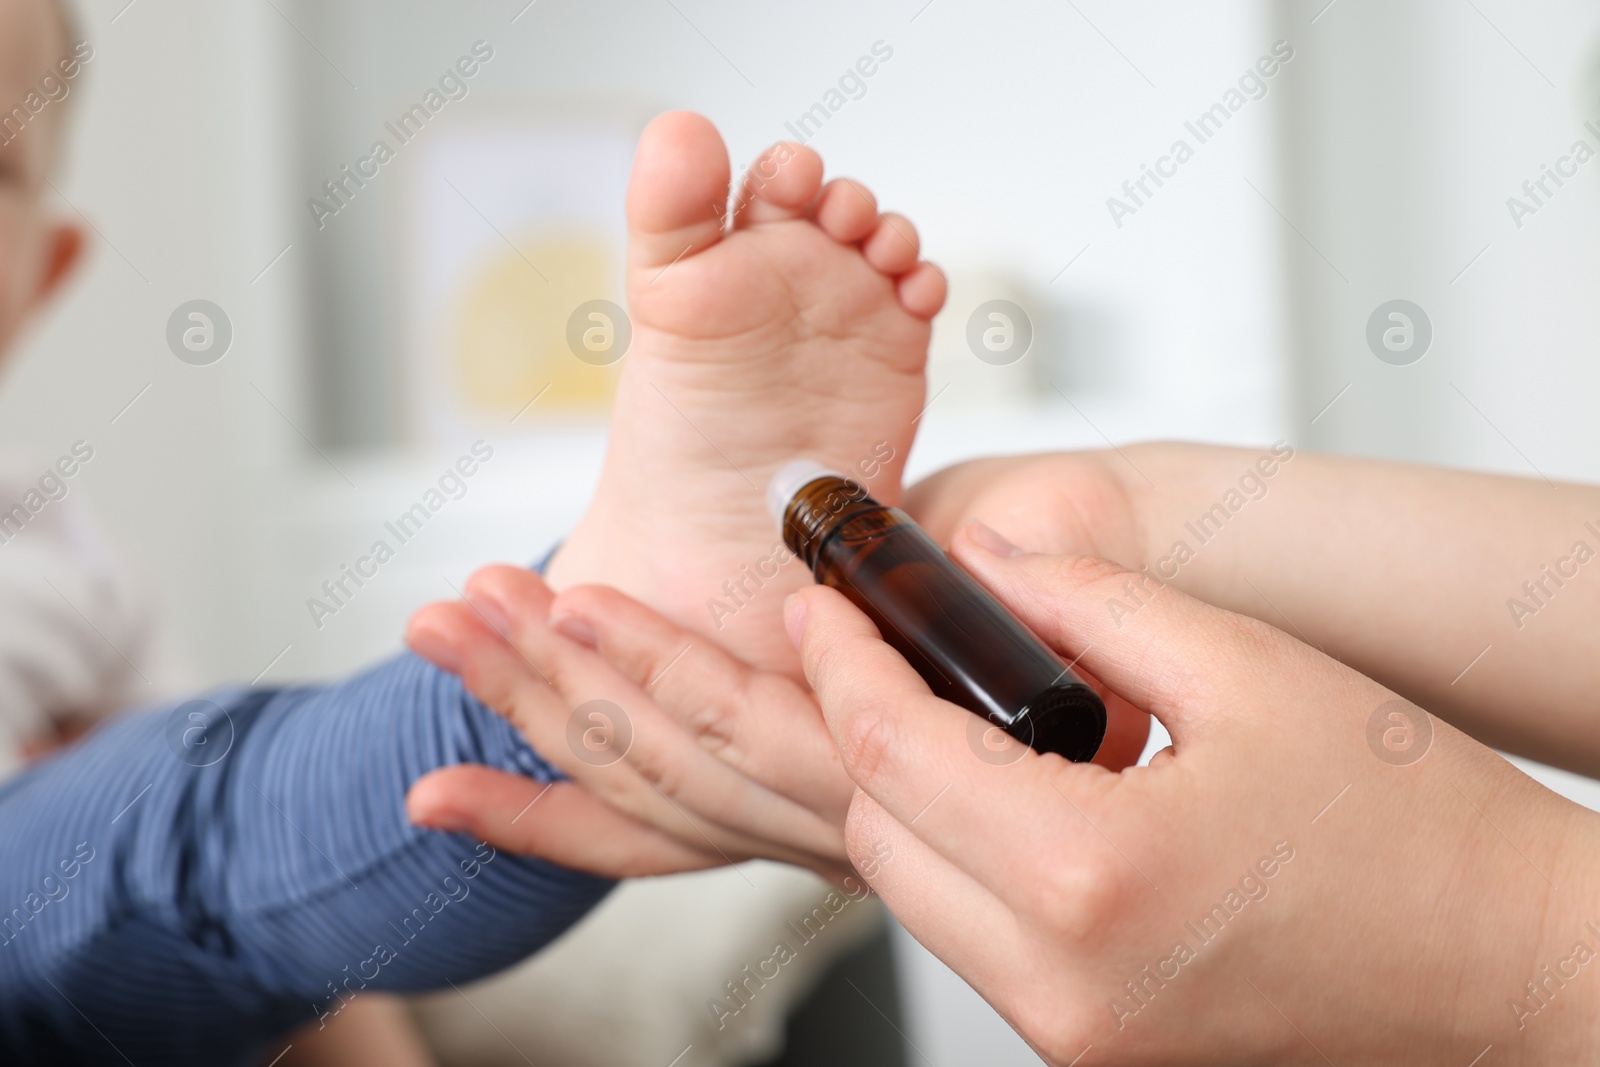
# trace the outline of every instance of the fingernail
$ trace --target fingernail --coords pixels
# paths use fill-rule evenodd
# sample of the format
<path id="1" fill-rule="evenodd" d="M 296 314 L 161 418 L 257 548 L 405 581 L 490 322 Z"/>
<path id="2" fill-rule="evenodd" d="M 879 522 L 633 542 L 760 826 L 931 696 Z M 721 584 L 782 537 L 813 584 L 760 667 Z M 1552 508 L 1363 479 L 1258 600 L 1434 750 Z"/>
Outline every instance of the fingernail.
<path id="1" fill-rule="evenodd" d="M 511 627 L 509 617 L 503 606 L 491 596 L 479 591 L 472 591 L 466 594 L 467 603 L 482 617 L 484 621 L 502 637 L 510 637 Z"/>
<path id="2" fill-rule="evenodd" d="M 808 610 L 807 605 L 797 594 L 791 594 L 785 601 L 783 614 L 785 629 L 796 650 L 800 648 L 806 624 Z"/>
<path id="3" fill-rule="evenodd" d="M 551 618 L 549 623 L 552 628 L 572 640 L 586 647 L 593 649 L 598 647 L 598 636 L 594 628 L 587 620 L 575 615 L 558 615 Z"/>
<path id="4" fill-rule="evenodd" d="M 453 674 L 461 674 L 461 662 L 455 648 L 437 635 L 425 630 L 418 630 L 407 635 L 407 643 L 415 653 L 436 666 Z"/>
<path id="5" fill-rule="evenodd" d="M 978 520 L 969 520 L 966 528 L 969 538 L 980 547 L 995 555 L 1005 558 L 1013 558 L 1024 554 L 1022 549 L 1012 543 L 992 528 Z"/>

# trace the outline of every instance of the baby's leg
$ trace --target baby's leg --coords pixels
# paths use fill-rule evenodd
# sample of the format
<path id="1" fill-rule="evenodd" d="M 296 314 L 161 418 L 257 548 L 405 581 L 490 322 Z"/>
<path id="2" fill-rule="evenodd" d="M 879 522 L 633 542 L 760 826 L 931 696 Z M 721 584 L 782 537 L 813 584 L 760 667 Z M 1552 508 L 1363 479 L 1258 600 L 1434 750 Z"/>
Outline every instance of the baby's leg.
<path id="1" fill-rule="evenodd" d="M 493 973 L 536 951 L 585 914 L 613 883 L 497 851 L 462 835 L 415 828 L 405 820 L 403 797 L 411 782 L 435 768 L 470 761 L 544 780 L 553 773 L 507 722 L 465 693 L 457 679 L 407 655 L 336 686 L 215 696 L 208 722 L 189 718 L 202 704 L 121 717 L 63 755 L 39 765 L 0 789 L 0 903 L 0 1009 L 0 1062 L 98 1062 L 117 1049 L 135 1063 L 240 1063 L 303 1022 L 333 1024 L 344 1008 L 370 992 L 427 990 Z"/>

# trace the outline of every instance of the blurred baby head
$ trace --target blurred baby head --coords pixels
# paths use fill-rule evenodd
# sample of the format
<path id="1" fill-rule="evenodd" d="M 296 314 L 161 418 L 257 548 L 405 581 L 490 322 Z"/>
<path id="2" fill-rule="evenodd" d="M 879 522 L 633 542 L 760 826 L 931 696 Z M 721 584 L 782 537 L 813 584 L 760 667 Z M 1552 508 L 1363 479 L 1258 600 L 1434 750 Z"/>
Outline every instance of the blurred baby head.
<path id="1" fill-rule="evenodd" d="M 75 42 L 71 19 L 61 0 L 0 0 L 0 357 L 7 351 L 23 326 L 70 274 L 83 246 L 79 227 L 58 220 L 44 195 L 60 150 L 67 101 L 82 63 L 93 55 L 85 44 Z"/>

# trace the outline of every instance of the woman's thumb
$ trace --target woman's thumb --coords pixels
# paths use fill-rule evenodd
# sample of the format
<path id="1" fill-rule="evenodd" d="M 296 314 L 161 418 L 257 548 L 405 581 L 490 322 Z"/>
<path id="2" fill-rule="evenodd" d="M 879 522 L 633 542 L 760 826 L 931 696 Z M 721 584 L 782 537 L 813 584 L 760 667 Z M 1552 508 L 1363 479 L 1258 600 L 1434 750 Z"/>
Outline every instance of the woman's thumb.
<path id="1" fill-rule="evenodd" d="M 1289 641 L 1272 628 L 1196 600 L 1164 583 L 1147 569 L 1136 573 L 1106 560 L 1085 556 L 1055 556 L 1024 553 L 984 524 L 972 521 L 956 533 L 949 553 L 1062 657 L 1076 661 L 1108 687 L 1138 707 L 1156 714 L 1172 730 L 1180 729 L 1185 711 L 1205 704 L 1209 695 L 1223 690 L 1241 657 L 1232 646 L 1244 640 L 1243 626 Z M 1263 648 L 1262 639 L 1252 634 L 1248 644 L 1257 654 Z"/>

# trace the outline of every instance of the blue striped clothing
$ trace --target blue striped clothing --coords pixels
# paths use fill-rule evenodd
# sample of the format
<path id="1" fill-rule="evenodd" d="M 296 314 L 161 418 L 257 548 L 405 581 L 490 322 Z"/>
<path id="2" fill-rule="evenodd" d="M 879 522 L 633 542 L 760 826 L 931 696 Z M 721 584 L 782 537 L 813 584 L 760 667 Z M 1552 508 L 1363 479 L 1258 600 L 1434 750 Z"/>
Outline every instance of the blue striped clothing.
<path id="1" fill-rule="evenodd" d="M 447 765 L 471 761 L 549 781 L 559 776 L 509 724 L 466 692 L 458 679 L 406 654 L 336 686 L 241 691 L 113 720 L 83 743 L 0 786 L 0 1063 L 250 1064 L 291 1028 L 332 1015 L 364 990 L 419 991 L 467 981 L 507 967 L 537 950 L 582 917 L 612 886 L 606 880 L 496 851 L 465 836 L 418 829 L 404 818 L 403 796 L 418 776 Z"/>

